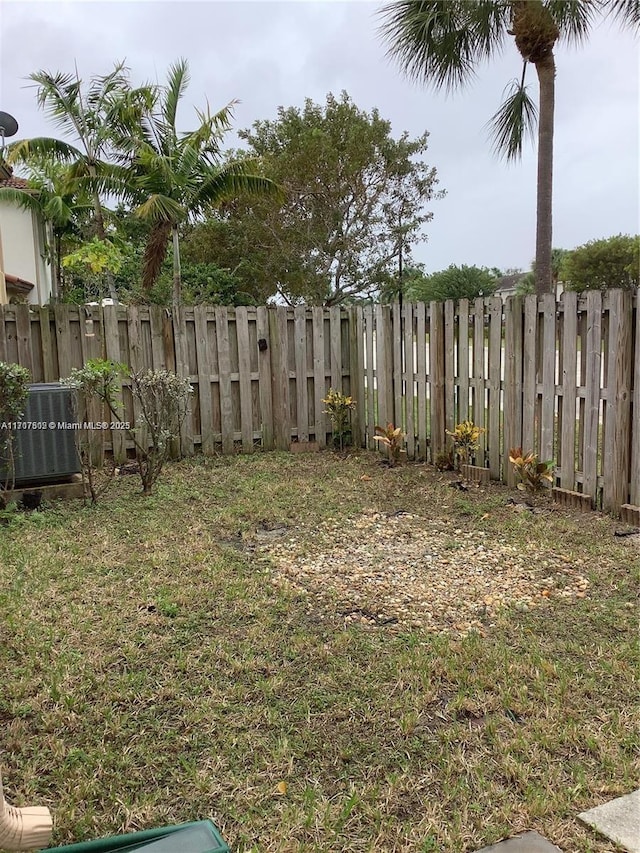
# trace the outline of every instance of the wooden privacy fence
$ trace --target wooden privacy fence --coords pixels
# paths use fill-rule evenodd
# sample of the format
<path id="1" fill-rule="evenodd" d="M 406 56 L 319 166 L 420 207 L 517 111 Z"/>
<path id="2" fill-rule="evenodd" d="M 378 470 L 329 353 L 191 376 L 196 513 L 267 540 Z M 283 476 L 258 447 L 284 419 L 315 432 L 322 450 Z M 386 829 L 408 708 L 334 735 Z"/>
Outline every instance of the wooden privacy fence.
<path id="1" fill-rule="evenodd" d="M 21 305 L 3 307 L 0 314 L 0 360 L 19 362 L 30 369 L 33 382 L 56 382 L 90 358 L 105 357 L 126 364 L 132 369 L 168 369 L 190 378 L 194 392 L 182 439 L 182 452 L 189 453 L 199 446 L 204 453 L 250 451 L 257 445 L 266 449 L 288 449 L 292 440 L 317 442 L 321 447 L 331 440 L 331 426 L 321 402 L 330 386 L 349 392 L 352 371 L 357 376 L 354 310 L 294 308 L 235 308 L 199 306 L 181 309 L 174 320 L 167 310 L 154 306 L 89 308 L 64 305 L 34 309 Z M 136 425 L 136 413 L 126 380 L 122 389 L 123 419 Z M 116 459 L 123 458 L 128 445 L 122 431 L 113 430 L 111 438 Z M 361 433 L 356 412 L 354 429 Z"/>
<path id="2" fill-rule="evenodd" d="M 394 423 L 406 429 L 408 458 L 434 461 L 447 445 L 446 431 L 467 418 L 485 429 L 475 463 L 489 468 L 493 479 L 512 480 L 507 451 L 517 445 L 556 462 L 556 485 L 589 495 L 597 506 L 616 512 L 623 503 L 640 505 L 640 292 L 609 291 L 580 297 L 567 291 L 558 304 L 553 296 L 452 302 L 340 308 L 228 308 L 202 306 L 181 309 L 174 319 L 162 307 L 90 308 L 61 305 L 36 309 L 23 305 L 0 308 L 0 360 L 19 362 L 30 369 L 34 382 L 56 381 L 90 358 L 104 356 L 134 368 L 167 368 L 189 377 L 195 391 L 182 438 L 182 452 L 251 452 L 255 447 L 287 449 L 292 442 L 316 442 L 321 448 L 331 442 L 331 428 L 321 400 L 331 386 L 353 396 L 358 403 L 352 421 L 354 444 L 371 447 L 374 424 Z M 121 431 L 112 432 L 113 454 L 120 460 L 130 445 Z M 136 414 L 126 382 L 121 395 L 126 419 L 135 424 Z"/>
<path id="3" fill-rule="evenodd" d="M 640 292 L 609 291 L 604 295 L 597 291 L 582 297 L 567 291 L 557 304 L 554 296 L 511 298 L 504 305 L 499 297 L 471 301 L 364 307 L 365 428 L 376 422 L 402 424 L 407 433 L 408 457 L 434 461 L 447 445 L 446 431 L 467 418 L 484 429 L 474 463 L 490 469 L 492 478 L 513 482 L 513 472 L 508 462 L 509 448 L 520 447 L 556 464 L 556 486 L 589 495 L 595 505 L 616 513 L 625 503 L 640 504 Z"/>

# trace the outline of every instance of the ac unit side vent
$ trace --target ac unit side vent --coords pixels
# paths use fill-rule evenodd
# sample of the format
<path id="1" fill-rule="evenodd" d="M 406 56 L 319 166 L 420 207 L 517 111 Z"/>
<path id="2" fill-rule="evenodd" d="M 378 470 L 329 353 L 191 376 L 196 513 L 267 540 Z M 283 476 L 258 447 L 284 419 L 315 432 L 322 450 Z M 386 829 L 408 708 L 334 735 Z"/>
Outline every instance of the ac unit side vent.
<path id="1" fill-rule="evenodd" d="M 37 483 L 43 483 L 62 480 L 80 472 L 80 465 L 75 444 L 75 433 L 73 429 L 58 428 L 58 423 L 72 423 L 74 419 L 72 407 L 71 390 L 56 383 L 38 383 L 30 385 L 23 423 L 42 424 L 47 426 L 35 429 L 19 429 L 15 431 L 14 453 L 16 486 Z"/>

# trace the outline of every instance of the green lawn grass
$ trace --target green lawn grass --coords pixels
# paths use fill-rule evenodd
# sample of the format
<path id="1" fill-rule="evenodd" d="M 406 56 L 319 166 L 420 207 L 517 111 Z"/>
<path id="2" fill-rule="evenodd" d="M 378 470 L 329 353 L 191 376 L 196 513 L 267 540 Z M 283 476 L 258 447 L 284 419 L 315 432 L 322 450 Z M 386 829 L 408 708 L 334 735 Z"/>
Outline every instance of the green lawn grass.
<path id="1" fill-rule="evenodd" d="M 330 452 L 308 455 L 271 454 L 186 462 L 167 467 L 153 497 L 142 498 L 136 477 L 122 477 L 96 508 L 72 501 L 16 517 L 0 529 L 0 754 L 7 797 L 16 805 L 47 804 L 54 813 L 57 844 L 211 816 L 235 851 L 468 851 L 524 829 L 536 829 L 567 852 L 613 850 L 574 819 L 579 811 L 637 788 L 637 611 L 635 605 L 639 551 L 612 534 L 617 524 L 603 515 L 578 516 L 552 506 L 544 514 L 516 513 L 505 503 L 511 492 L 499 485 L 459 495 L 431 468 L 415 464 L 387 471 L 372 453 L 339 456 Z M 276 588 L 252 550 L 241 546 L 261 522 L 296 525 L 351 518 L 366 509 L 409 510 L 459 529 L 485 531 L 484 540 L 517 543 L 531 558 L 548 545 L 579 564 L 592 583 L 585 599 L 502 617 L 485 638 L 392 633 L 310 613 L 305 598 Z"/>

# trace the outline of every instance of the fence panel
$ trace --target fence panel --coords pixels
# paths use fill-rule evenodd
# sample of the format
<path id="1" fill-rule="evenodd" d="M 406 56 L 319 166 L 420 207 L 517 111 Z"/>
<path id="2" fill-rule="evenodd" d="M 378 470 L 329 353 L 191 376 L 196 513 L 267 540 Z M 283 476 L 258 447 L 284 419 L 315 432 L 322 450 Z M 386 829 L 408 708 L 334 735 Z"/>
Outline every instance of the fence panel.
<path id="1" fill-rule="evenodd" d="M 593 503 L 617 514 L 622 503 L 640 503 L 640 292 L 566 293 L 558 304 L 552 297 L 510 298 L 504 305 L 496 298 L 443 303 L 316 308 L 234 308 L 200 306 L 180 309 L 175 318 L 158 306 L 124 308 L 58 305 L 50 309 L 11 305 L 0 307 L 0 360 L 18 362 L 30 369 L 33 381 L 55 381 L 93 357 L 107 357 L 135 368 L 174 369 L 189 378 L 194 388 L 191 411 L 180 439 L 183 453 L 199 447 L 205 454 L 253 451 L 257 440 L 265 450 L 314 440 L 323 448 L 331 431 L 322 400 L 330 386 L 354 396 L 357 406 L 352 422 L 354 443 L 372 447 L 373 426 L 391 422 L 407 430 L 407 458 L 432 461 L 447 444 L 446 431 L 469 417 L 487 430 L 476 462 L 489 466 L 492 478 L 514 481 L 507 453 L 514 445 L 556 461 L 556 485 L 590 495 Z M 123 431 L 113 431 L 106 446 L 120 462 L 132 448 Z M 124 420 L 139 421 L 126 379 L 119 394 Z"/>

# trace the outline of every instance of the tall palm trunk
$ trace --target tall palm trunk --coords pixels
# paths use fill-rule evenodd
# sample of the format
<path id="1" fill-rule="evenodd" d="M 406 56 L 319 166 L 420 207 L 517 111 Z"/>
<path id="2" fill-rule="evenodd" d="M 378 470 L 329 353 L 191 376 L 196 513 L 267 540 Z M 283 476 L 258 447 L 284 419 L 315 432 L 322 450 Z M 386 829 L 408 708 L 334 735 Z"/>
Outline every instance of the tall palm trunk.
<path id="1" fill-rule="evenodd" d="M 181 269 L 179 247 L 179 242 L 178 225 L 174 223 L 172 227 L 173 253 L 173 303 L 175 307 L 179 306 L 181 302 Z"/>
<path id="2" fill-rule="evenodd" d="M 146 242 L 143 262 L 142 279 L 143 287 L 148 293 L 158 279 L 166 254 L 168 246 L 168 242 L 171 231 L 171 225 L 166 222 L 159 222 L 152 226 Z"/>
<path id="3" fill-rule="evenodd" d="M 538 137 L 537 192 L 535 282 L 536 295 L 553 292 L 552 247 L 552 211 L 553 165 L 554 110 L 555 98 L 555 60 L 552 52 L 535 64 L 539 82 L 540 99 Z"/>
<path id="4" fill-rule="evenodd" d="M 559 35 L 559 28 L 549 11 L 540 0 L 512 0 L 512 29 L 509 34 L 514 35 L 517 48 L 525 61 L 534 64 L 538 76 L 540 93 L 539 100 L 538 152 L 536 239 L 535 276 L 536 293 L 539 295 L 553 291 L 551 258 L 552 252 L 552 195 L 553 173 L 553 134 L 555 87 L 555 64 L 553 50 Z"/>
<path id="5" fill-rule="evenodd" d="M 53 239 L 54 247 L 54 257 L 52 266 L 54 283 L 54 299 L 57 303 L 61 299 L 62 293 L 62 265 L 61 242 L 61 233 L 57 230 L 55 230 Z"/>

